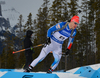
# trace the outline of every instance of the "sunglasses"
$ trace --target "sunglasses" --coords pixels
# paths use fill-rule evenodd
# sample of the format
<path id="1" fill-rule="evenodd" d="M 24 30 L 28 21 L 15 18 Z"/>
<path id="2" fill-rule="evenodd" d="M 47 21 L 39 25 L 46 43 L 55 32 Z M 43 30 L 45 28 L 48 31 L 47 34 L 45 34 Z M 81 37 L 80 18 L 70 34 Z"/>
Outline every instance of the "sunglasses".
<path id="1" fill-rule="evenodd" d="M 78 23 L 74 22 L 75 25 L 78 25 Z"/>

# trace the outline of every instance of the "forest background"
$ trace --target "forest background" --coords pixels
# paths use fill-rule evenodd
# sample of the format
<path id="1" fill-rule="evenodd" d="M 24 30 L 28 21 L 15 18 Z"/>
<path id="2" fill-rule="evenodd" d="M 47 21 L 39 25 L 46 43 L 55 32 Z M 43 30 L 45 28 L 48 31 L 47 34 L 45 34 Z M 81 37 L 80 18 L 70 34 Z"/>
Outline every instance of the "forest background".
<path id="1" fill-rule="evenodd" d="M 6 46 L 3 49 L 2 53 L 0 56 L 0 68 L 13 69 L 18 69 L 22 68 L 25 63 L 25 57 L 24 52 L 21 52 L 16 54 L 12 54 L 13 51 L 16 51 L 15 47 L 18 47 L 17 51 L 18 50 L 23 49 L 23 39 L 25 38 L 25 34 L 27 30 L 31 30 L 34 32 L 33 36 L 31 40 L 32 40 L 34 46 L 46 42 L 47 29 L 59 22 L 65 21 L 71 19 L 71 17 L 75 15 L 77 10 L 81 9 L 82 11 L 81 15 L 79 15 L 80 17 L 80 23 L 77 28 L 77 33 L 72 47 L 70 52 L 69 56 L 67 56 L 63 55 L 59 64 L 56 70 L 68 70 L 73 68 L 87 65 L 100 63 L 100 59 L 99 61 L 100 55 L 100 48 L 99 50 L 100 42 L 100 31 L 99 27 L 100 23 L 100 0 L 92 0 L 86 1 L 88 0 L 82 0 L 81 6 L 79 6 L 78 1 L 79 0 L 70 0 L 70 2 L 66 0 L 54 0 L 51 7 L 49 7 L 50 3 L 49 5 L 50 0 L 44 0 L 43 4 L 39 9 L 35 19 L 33 21 L 32 16 L 32 15 L 33 14 L 29 13 L 28 18 L 24 26 L 23 23 L 23 15 L 21 14 L 18 19 L 19 21 L 17 24 L 18 29 L 16 32 L 17 34 L 18 35 L 12 38 L 8 36 L 10 35 L 5 34 L 7 37 L 3 43 L 5 44 L 6 42 Z M 50 53 L 46 58 L 35 67 L 33 71 L 47 71 L 50 66 L 54 60 L 52 53 Z M 35 53 L 33 53 L 33 60 L 38 56 L 43 46 L 35 48 L 34 49 Z M 66 40 L 63 45 L 63 52 L 66 52 L 67 44 L 68 40 Z M 19 41 L 15 41 L 18 36 L 19 39 Z M 17 46 L 13 45 L 16 43 L 20 44 Z"/>

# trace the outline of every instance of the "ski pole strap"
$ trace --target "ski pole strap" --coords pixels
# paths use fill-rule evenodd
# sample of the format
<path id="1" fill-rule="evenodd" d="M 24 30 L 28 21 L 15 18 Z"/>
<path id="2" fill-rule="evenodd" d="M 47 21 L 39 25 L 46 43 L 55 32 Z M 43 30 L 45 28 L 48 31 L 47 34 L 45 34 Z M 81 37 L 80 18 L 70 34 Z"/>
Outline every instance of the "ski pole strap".
<path id="1" fill-rule="evenodd" d="M 66 22 L 66 23 L 63 27 L 59 29 L 54 31 L 53 33 L 60 31 L 64 29 L 65 29 L 65 28 L 69 23 L 70 22 Z"/>
<path id="2" fill-rule="evenodd" d="M 72 37 L 74 30 L 75 29 L 72 29 L 70 37 L 73 38 L 75 37 L 73 35 Z"/>

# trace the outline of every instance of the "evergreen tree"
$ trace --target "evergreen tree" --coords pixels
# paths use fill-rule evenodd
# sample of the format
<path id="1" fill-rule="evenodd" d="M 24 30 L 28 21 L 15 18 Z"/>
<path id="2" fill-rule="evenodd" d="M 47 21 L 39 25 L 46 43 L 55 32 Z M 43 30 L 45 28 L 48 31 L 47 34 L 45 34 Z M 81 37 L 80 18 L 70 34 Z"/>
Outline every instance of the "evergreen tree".
<path id="1" fill-rule="evenodd" d="M 52 26 L 59 22 L 65 21 L 69 19 L 68 16 L 67 5 L 67 1 L 65 0 L 54 0 L 52 6 L 50 7 L 49 18 L 49 24 L 50 22 L 49 26 Z"/>
<path id="2" fill-rule="evenodd" d="M 95 26 L 95 11 L 94 7 L 95 3 L 94 5 L 95 1 L 94 0 L 90 0 L 88 3 L 89 13 L 87 14 L 89 14 L 88 19 L 89 21 L 88 22 L 89 26 L 88 24 L 89 37 L 89 42 L 88 40 L 89 45 L 87 46 L 89 46 L 88 53 L 88 63 L 90 64 L 94 64 L 95 62 L 95 58 L 94 60 L 95 56 L 96 49 L 95 36 L 94 28 Z M 91 61 L 90 62 L 90 60 L 91 60 Z"/>
<path id="3" fill-rule="evenodd" d="M 13 69 L 16 68 L 15 65 L 16 64 L 15 59 L 15 55 L 13 55 L 12 51 L 13 53 L 13 49 L 9 46 L 7 52 L 7 57 L 4 59 L 7 59 L 7 67 L 5 68 L 9 69 Z"/>
<path id="4" fill-rule="evenodd" d="M 32 14 L 30 12 L 28 16 L 27 15 L 28 18 L 26 24 L 25 22 L 25 26 L 24 24 L 23 27 L 24 37 L 23 35 L 24 39 L 27 31 L 28 30 L 32 30 L 34 33 L 35 30 L 33 24 Z"/>
<path id="5" fill-rule="evenodd" d="M 4 46 L 2 54 L 2 60 L 1 64 L 5 64 L 4 65 L 3 67 L 1 66 L 3 68 L 15 68 L 15 57 L 12 53 L 14 49 L 14 39 L 13 41 L 14 37 L 13 34 L 12 36 L 10 32 L 5 32 L 4 35 L 5 36 L 5 40 L 3 42 L 3 46 Z M 10 64 L 8 63 L 12 63 L 12 65 Z"/>
<path id="6" fill-rule="evenodd" d="M 23 37 L 23 33 L 24 35 L 23 30 L 23 25 L 22 24 L 23 20 L 23 16 L 21 15 L 20 15 L 18 20 L 19 22 L 17 24 L 18 30 L 16 32 L 18 37 L 22 39 Z"/>
<path id="7" fill-rule="evenodd" d="M 30 12 L 29 15 L 26 17 L 28 17 L 27 21 L 23 27 L 24 36 L 23 37 L 25 38 L 27 30 L 32 30 L 33 31 L 32 38 L 31 38 L 33 43 L 34 39 L 34 38 L 36 30 L 34 24 L 34 22 L 32 18 L 32 14 Z"/>
<path id="8" fill-rule="evenodd" d="M 91 17 L 91 14 L 93 14 L 93 10 L 91 9 L 94 8 L 90 5 L 89 7 L 89 1 L 85 0 L 83 0 L 82 4 L 84 4 L 82 7 L 84 15 L 82 16 L 83 20 L 83 26 L 81 26 L 81 30 L 83 37 L 81 41 L 82 41 L 81 45 L 82 44 L 81 48 L 83 48 L 84 60 L 84 64 L 87 65 L 89 64 L 89 61 L 90 57 L 88 56 L 92 56 L 89 54 L 93 53 L 93 50 L 91 44 L 93 41 L 93 35 L 94 37 L 93 32 L 94 34 L 93 29 L 94 31 L 93 27 L 94 29 L 92 22 L 93 24 L 94 19 L 89 18 Z M 90 8 L 90 13 L 89 11 Z M 88 8 L 89 8 L 89 9 L 88 10 Z M 88 14 L 88 12 L 89 12 L 89 13 Z M 93 16 L 92 15 L 92 17 L 93 17 Z"/>
<path id="9" fill-rule="evenodd" d="M 33 26 L 32 15 L 33 14 L 29 13 L 28 18 L 26 23 L 26 27 L 28 30 L 32 30 L 33 28 Z"/>
<path id="10" fill-rule="evenodd" d="M 17 61 L 18 65 L 17 68 L 23 68 L 25 64 L 25 57 L 24 52 L 21 52 L 18 58 L 18 63 Z"/>
<path id="11" fill-rule="evenodd" d="M 77 47 L 77 53 L 74 55 L 76 55 L 76 59 L 75 57 L 77 65 L 75 65 L 79 67 L 80 66 L 92 64 L 96 61 L 92 58 L 94 57 L 95 59 L 95 51 L 94 46 L 95 48 L 95 43 L 94 36 L 95 38 L 94 29 L 94 22 L 95 24 L 94 19 L 95 21 L 94 16 L 94 8 L 93 10 L 94 5 L 93 7 L 94 1 L 92 0 L 88 1 L 86 0 L 82 0 L 82 4 L 83 4 L 81 7 L 83 11 L 82 13 L 84 13 L 81 19 L 81 20 L 80 24 L 78 28 L 78 32 L 76 36 L 76 40 L 77 40 L 75 43 L 75 45 L 77 45 L 76 49 Z"/>
<path id="12" fill-rule="evenodd" d="M 76 15 L 76 12 L 78 11 L 76 11 L 79 7 L 77 2 L 79 1 L 77 0 L 70 0 L 69 4 L 68 2 L 69 11 L 69 15 L 70 17 Z"/>
<path id="13" fill-rule="evenodd" d="M 96 63 L 99 63 L 100 62 L 99 58 L 100 60 L 100 48 L 99 50 L 100 44 L 100 26 L 99 28 L 100 22 L 99 23 L 100 17 L 100 0 L 95 0 L 94 7 L 95 12 L 96 16 L 95 14 L 96 18 L 95 23 L 95 29 L 94 29 L 96 36 Z"/>
<path id="14" fill-rule="evenodd" d="M 4 58 L 7 58 L 7 54 L 4 50 L 4 48 L 1 55 L 0 54 L 1 60 L 0 58 L 1 62 L 0 60 L 1 64 L 0 68 L 6 68 L 7 64 L 6 65 L 7 59 Z"/>

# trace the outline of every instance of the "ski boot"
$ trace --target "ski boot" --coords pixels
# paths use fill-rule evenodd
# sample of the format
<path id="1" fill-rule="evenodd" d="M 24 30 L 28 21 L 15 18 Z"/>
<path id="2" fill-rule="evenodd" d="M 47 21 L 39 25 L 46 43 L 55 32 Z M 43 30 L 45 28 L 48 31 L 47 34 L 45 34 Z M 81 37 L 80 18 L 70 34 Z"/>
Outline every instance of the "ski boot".
<path id="1" fill-rule="evenodd" d="M 48 73 L 52 73 L 53 71 L 54 70 L 50 68 L 47 72 Z"/>
<path id="2" fill-rule="evenodd" d="M 25 70 L 24 72 L 31 72 L 33 68 L 34 67 L 30 66 L 26 69 Z"/>

